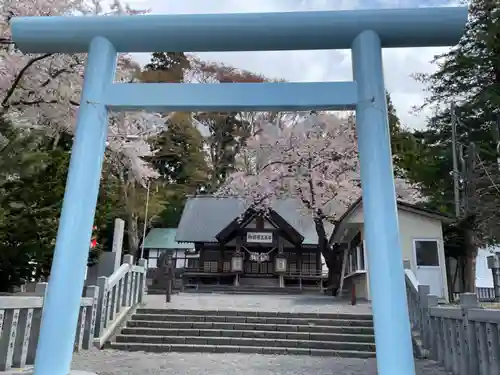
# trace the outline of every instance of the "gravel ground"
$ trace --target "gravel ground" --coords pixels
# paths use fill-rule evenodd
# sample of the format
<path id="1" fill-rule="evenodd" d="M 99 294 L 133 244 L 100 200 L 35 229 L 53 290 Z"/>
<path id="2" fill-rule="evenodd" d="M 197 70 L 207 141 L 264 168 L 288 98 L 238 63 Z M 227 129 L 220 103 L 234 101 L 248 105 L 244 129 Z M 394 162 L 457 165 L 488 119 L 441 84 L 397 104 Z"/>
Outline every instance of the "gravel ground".
<path id="1" fill-rule="evenodd" d="M 377 375 L 375 360 L 364 360 L 298 356 L 278 356 L 235 354 L 207 354 L 177 353 L 155 354 L 136 352 L 124 352 L 109 350 L 99 351 L 93 350 L 79 353 L 74 356 L 72 369 L 93 371 L 100 375 L 224 375 L 307 375 Z M 417 369 L 417 375 L 443 375 L 447 374 L 441 367 L 430 361 L 418 361 L 416 365 Z"/>
<path id="2" fill-rule="evenodd" d="M 242 295 L 195 293 L 182 293 L 177 295 L 172 296 L 172 302 L 167 305 L 165 301 L 165 296 L 159 295 L 147 295 L 145 298 L 145 307 L 152 308 L 188 309 L 203 310 L 227 310 L 250 311 L 267 311 L 328 313 L 371 314 L 372 312 L 370 303 L 360 303 L 354 306 L 350 305 L 344 301 L 335 301 L 333 297 L 308 295 L 295 295 L 291 296 L 283 295 Z"/>

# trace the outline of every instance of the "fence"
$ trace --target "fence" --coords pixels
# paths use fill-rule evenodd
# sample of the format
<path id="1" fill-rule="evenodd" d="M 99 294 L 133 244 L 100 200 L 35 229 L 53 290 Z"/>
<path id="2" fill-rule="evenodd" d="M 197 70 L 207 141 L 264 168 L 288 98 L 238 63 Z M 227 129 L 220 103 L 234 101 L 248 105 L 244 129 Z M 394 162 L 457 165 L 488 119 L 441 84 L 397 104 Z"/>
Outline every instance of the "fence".
<path id="1" fill-rule="evenodd" d="M 88 286 L 84 288 L 74 346 L 75 351 L 91 348 L 93 345 L 101 347 L 132 309 L 143 301 L 145 290 L 147 262 L 141 258 L 138 266 L 133 264 L 133 257 L 125 254 L 123 263 L 118 270 L 109 277 L 99 277 L 97 286 Z M 5 371 L 14 368 L 21 368 L 34 363 L 41 321 L 43 302 L 47 286 L 47 283 L 38 283 L 34 293 L 24 293 L 7 296 L 0 296 L 0 371 Z"/>
<path id="2" fill-rule="evenodd" d="M 446 370 L 456 375 L 500 375 L 500 310 L 480 308 L 477 295 L 473 293 L 465 293 L 460 295 L 460 306 L 438 306 L 438 297 L 429 294 L 429 286 L 419 285 L 411 269 L 405 269 L 410 320 L 413 328 L 419 334 L 424 351 L 424 355 L 442 364 Z"/>

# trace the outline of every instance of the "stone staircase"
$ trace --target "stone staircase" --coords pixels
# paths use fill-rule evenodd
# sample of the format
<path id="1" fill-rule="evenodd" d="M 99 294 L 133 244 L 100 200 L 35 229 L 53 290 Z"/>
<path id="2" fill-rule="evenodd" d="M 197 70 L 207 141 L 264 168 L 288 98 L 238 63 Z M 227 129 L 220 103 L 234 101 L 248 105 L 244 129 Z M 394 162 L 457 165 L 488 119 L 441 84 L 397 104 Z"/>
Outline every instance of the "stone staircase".
<path id="1" fill-rule="evenodd" d="M 266 354 L 284 354 L 363 358 L 375 357 L 375 348 L 372 315 L 366 315 L 297 313 L 241 311 L 212 311 L 161 309 L 139 309 L 107 346 L 113 349 L 130 351 L 163 352 L 255 353 Z"/>

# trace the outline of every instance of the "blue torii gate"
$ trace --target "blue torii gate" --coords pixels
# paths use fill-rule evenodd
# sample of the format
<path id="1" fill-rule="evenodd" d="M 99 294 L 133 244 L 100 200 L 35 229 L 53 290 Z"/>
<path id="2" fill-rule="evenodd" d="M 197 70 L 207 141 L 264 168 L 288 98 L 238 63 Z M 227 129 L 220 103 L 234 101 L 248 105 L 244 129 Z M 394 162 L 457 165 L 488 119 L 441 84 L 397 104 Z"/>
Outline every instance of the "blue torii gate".
<path id="1" fill-rule="evenodd" d="M 406 297 L 403 263 L 400 247 L 385 90 L 382 66 L 382 48 L 403 47 L 449 46 L 457 43 L 463 32 L 468 13 L 466 7 L 363 10 L 358 11 L 234 14 L 56 17 L 19 17 L 12 20 L 12 40 L 25 53 L 88 53 L 88 58 L 76 130 L 53 262 L 44 309 L 35 365 L 35 375 L 67 375 L 70 368 L 82 290 L 107 134 L 108 110 L 191 111 L 268 111 L 291 110 L 356 110 L 366 238 L 375 329 L 378 373 L 382 375 L 415 375 L 415 370 Z M 150 83 L 122 84 L 113 83 L 118 52 L 170 51 L 174 52 L 308 50 L 315 49 L 352 49 L 354 82 L 314 83 L 154 84 Z"/>

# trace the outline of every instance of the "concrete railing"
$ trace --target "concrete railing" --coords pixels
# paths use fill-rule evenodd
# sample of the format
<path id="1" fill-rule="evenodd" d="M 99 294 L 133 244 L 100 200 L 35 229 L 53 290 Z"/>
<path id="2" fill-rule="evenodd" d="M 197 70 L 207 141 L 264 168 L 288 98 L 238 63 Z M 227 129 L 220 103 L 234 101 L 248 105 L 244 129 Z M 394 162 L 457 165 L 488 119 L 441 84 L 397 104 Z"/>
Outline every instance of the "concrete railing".
<path id="1" fill-rule="evenodd" d="M 46 283 L 37 283 L 35 293 L 23 293 L 22 295 L 0 296 L 0 371 L 6 371 L 12 368 L 20 368 L 34 364 L 36 349 L 41 321 L 43 303 L 47 285 Z M 85 288 L 81 304 L 79 318 L 74 347 L 75 351 L 92 348 L 94 337 L 94 325 L 98 299 L 96 286 L 89 286 Z"/>
<path id="2" fill-rule="evenodd" d="M 116 329 L 126 318 L 129 314 L 138 304 L 142 303 L 146 290 L 147 259 L 139 259 L 139 265 L 134 265 L 133 257 L 130 255 L 125 255 L 122 265 L 109 277 L 99 277 L 97 282 L 99 290 L 98 305 L 94 344 L 98 347 L 102 347 Z"/>
<path id="3" fill-rule="evenodd" d="M 93 346 L 101 347 L 134 308 L 143 301 L 146 285 L 147 261 L 143 259 L 139 260 L 139 265 L 134 265 L 133 257 L 125 254 L 123 264 L 109 277 L 98 277 L 98 286 L 88 286 L 84 288 L 79 317 L 74 347 L 75 351 L 91 348 Z M 6 296 L 0 296 L 0 371 L 5 371 L 14 368 L 20 368 L 34 364 L 42 313 L 43 302 L 47 287 L 47 283 L 37 283 L 34 293 L 23 293 Z"/>
<path id="4" fill-rule="evenodd" d="M 412 328 L 419 334 L 422 348 L 426 356 L 441 363 L 445 369 L 455 375 L 500 375 L 500 310 L 480 308 L 477 295 L 473 293 L 465 293 L 460 295 L 460 306 L 438 306 L 438 297 L 429 294 L 429 286 L 419 285 L 411 269 L 405 269 L 408 303 Z"/>

